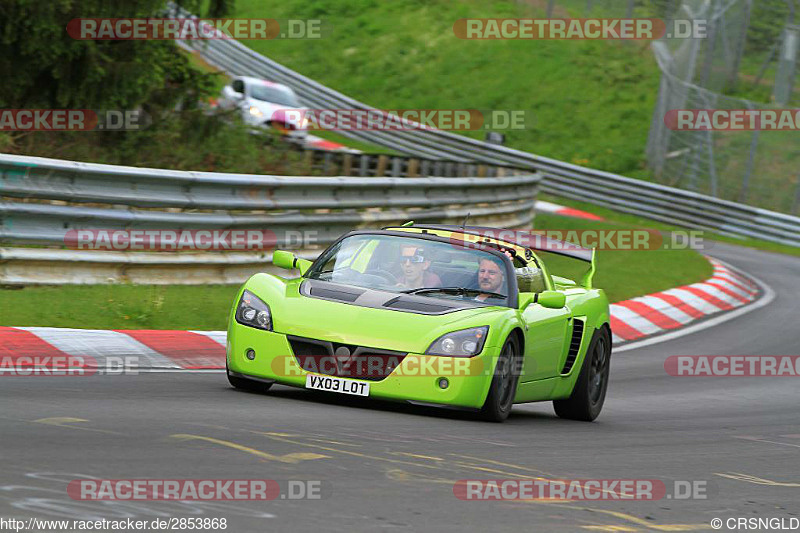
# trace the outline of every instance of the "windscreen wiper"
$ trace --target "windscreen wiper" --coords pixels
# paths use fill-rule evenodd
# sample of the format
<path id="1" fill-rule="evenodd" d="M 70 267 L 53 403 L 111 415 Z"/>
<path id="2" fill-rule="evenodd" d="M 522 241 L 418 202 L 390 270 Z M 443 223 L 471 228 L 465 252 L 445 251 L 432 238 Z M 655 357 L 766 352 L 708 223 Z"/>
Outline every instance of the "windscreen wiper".
<path id="1" fill-rule="evenodd" d="M 497 298 L 504 299 L 508 296 L 497 293 L 476 289 L 461 287 L 432 287 L 428 288 L 421 288 L 411 289 L 400 291 L 407 294 L 422 294 L 439 292 L 457 294 L 457 295 L 478 294 L 483 294 Z"/>

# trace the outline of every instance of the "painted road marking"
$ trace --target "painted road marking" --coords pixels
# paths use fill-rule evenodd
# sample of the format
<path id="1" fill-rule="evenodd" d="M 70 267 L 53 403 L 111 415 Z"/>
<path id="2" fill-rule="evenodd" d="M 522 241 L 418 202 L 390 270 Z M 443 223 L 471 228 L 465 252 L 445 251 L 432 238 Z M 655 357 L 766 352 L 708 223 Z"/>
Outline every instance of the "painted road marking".
<path id="1" fill-rule="evenodd" d="M 186 331 L 164 330 L 118 330 L 132 337 L 155 351 L 164 355 L 183 368 L 194 369 L 207 369 L 224 367 L 225 355 L 225 348 L 208 336 L 193 333 Z"/>
<path id="2" fill-rule="evenodd" d="M 293 464 L 308 460 L 320 459 L 330 457 L 325 455 L 314 453 L 291 453 L 283 455 L 275 455 L 229 441 L 197 435 L 185 434 L 174 434 L 169 437 L 181 440 L 198 440 L 208 442 L 230 448 L 256 456 L 263 459 Z"/>
<path id="3" fill-rule="evenodd" d="M 89 422 L 89 420 L 80 418 L 68 417 L 53 417 L 49 418 L 45 418 L 34 420 L 31 422 L 38 423 L 72 429 L 94 432 L 123 435 L 123 433 L 107 430 L 72 425 L 72 424 Z"/>
<path id="4" fill-rule="evenodd" d="M 54 346 L 63 352 L 75 356 L 88 356 L 93 357 L 98 361 L 98 366 L 103 367 L 105 358 L 112 356 L 130 356 L 141 357 L 147 360 L 150 366 L 164 368 L 181 368 L 177 363 L 128 335 L 113 330 L 85 330 L 66 328 L 22 327 L 17 329 L 26 330 Z M 143 362 L 138 365 L 142 367 L 148 366 Z"/>
<path id="5" fill-rule="evenodd" d="M 614 349 L 614 353 L 618 353 L 656 344 L 701 331 L 734 319 L 768 305 L 774 300 L 776 295 L 773 289 L 768 285 L 759 279 L 752 276 L 750 276 L 753 281 L 762 290 L 762 296 L 758 299 L 746 304 L 735 310 L 716 317 L 711 318 L 700 323 L 648 339 L 643 339 Z M 672 289 L 664 293 L 679 291 L 679 289 Z"/>
<path id="6" fill-rule="evenodd" d="M 694 308 L 700 310 L 705 315 L 714 314 L 722 311 L 722 308 L 712 304 L 706 299 L 699 296 L 692 292 L 685 290 L 685 288 L 676 288 L 663 291 L 666 294 L 674 296 L 690 304 Z"/>
<path id="7" fill-rule="evenodd" d="M 666 315 L 674 321 L 682 325 L 690 322 L 694 320 L 694 317 L 683 311 L 683 310 L 668 303 L 662 299 L 653 297 L 648 295 L 636 298 L 636 300 Z"/>
<path id="8" fill-rule="evenodd" d="M 637 298 L 623 302 L 617 304 L 630 310 L 638 314 L 647 320 L 653 323 L 662 329 L 675 329 L 681 327 L 682 323 L 672 318 L 660 310 L 648 305 Z"/>
<path id="9" fill-rule="evenodd" d="M 433 465 L 428 465 L 395 459 L 385 458 L 387 457 L 374 456 L 358 452 L 347 450 L 341 450 L 333 447 L 295 441 L 266 432 L 251 431 L 251 433 L 265 436 L 271 439 L 296 445 L 310 447 L 345 455 L 349 455 L 362 458 L 388 462 L 437 469 L 440 467 Z"/>
<path id="10" fill-rule="evenodd" d="M 728 473 L 713 473 L 715 475 L 726 478 L 750 483 L 760 485 L 784 487 L 800 487 L 800 483 L 790 482 L 778 482 L 746 474 L 734 472 Z"/>
<path id="11" fill-rule="evenodd" d="M 742 436 L 738 436 L 733 438 L 735 438 L 744 440 L 760 442 L 792 447 L 800 448 L 800 445 L 788 443 L 783 443 L 781 442 L 762 439 L 756 437 Z"/>

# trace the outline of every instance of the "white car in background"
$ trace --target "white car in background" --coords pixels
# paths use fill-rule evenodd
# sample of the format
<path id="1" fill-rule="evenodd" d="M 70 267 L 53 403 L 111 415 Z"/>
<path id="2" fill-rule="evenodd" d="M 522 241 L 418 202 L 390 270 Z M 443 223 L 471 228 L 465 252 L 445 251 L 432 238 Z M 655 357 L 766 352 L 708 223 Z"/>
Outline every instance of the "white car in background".
<path id="1" fill-rule="evenodd" d="M 224 110 L 240 109 L 241 119 L 248 125 L 263 128 L 276 128 L 285 132 L 290 138 L 303 139 L 307 136 L 307 121 L 304 113 L 285 113 L 286 110 L 306 110 L 300 104 L 294 91 L 287 86 L 261 79 L 241 76 L 233 78 L 231 82 L 223 88 L 218 104 Z"/>

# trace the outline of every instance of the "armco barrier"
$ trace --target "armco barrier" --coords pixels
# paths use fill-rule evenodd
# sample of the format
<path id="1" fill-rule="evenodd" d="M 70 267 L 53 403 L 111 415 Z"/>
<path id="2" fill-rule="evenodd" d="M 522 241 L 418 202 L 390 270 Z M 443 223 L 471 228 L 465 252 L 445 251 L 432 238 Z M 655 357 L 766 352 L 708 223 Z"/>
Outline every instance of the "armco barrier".
<path id="1" fill-rule="evenodd" d="M 595 170 L 472 139 L 446 131 L 427 129 L 400 131 L 341 131 L 342 134 L 417 157 L 447 160 L 458 163 L 481 163 L 498 166 L 534 170 L 543 174 L 542 190 L 559 196 L 583 200 L 653 219 L 691 228 L 710 230 L 724 235 L 752 237 L 800 247 L 800 218 L 767 210 L 739 204 L 696 193 Z M 340 109 L 372 109 L 372 107 L 348 97 L 257 53 L 234 39 L 178 42 L 186 49 L 200 54 L 207 62 L 233 75 L 246 75 L 264 78 L 291 86 L 308 107 Z M 189 16 L 189 12 L 179 11 L 180 16 Z"/>
<path id="2" fill-rule="evenodd" d="M 95 283 L 118 282 L 177 284 L 241 282 L 254 272 L 266 270 L 271 260 L 271 250 L 223 252 L 97 251 L 66 249 L 65 238 L 70 230 L 116 229 L 224 230 L 247 229 L 269 230 L 275 234 L 275 246 L 293 248 L 310 258 L 346 231 L 402 223 L 410 219 L 420 222 L 459 223 L 469 214 L 470 224 L 514 228 L 531 228 L 540 176 L 533 174 L 496 177 L 300 177 L 191 172 L 106 165 L 0 154 L 0 244 L 0 284 L 47 283 Z M 298 233 L 304 236 L 301 243 L 294 240 Z"/>
<path id="3" fill-rule="evenodd" d="M 379 154 L 335 152 L 313 148 L 304 148 L 306 162 L 313 172 L 325 175 L 363 177 L 373 176 L 384 177 L 414 177 L 427 176 L 450 177 L 501 177 L 514 174 L 531 173 L 517 168 L 480 163 L 470 163 L 447 160 L 434 160 L 410 156 Z"/>

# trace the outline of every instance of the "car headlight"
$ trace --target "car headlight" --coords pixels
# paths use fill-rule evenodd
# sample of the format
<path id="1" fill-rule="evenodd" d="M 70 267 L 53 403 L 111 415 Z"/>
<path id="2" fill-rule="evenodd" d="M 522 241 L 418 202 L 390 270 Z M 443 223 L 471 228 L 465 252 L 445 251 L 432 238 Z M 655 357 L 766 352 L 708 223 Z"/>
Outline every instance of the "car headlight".
<path id="1" fill-rule="evenodd" d="M 238 323 L 255 328 L 270 331 L 272 330 L 272 320 L 270 307 L 250 292 L 245 290 L 241 297 L 236 311 L 235 318 Z"/>
<path id="2" fill-rule="evenodd" d="M 425 355 L 435 355 L 457 357 L 471 357 L 479 354 L 482 350 L 485 343 L 489 328 L 488 326 L 484 326 L 449 333 L 440 337 L 430 345 Z"/>
<path id="3" fill-rule="evenodd" d="M 250 106 L 249 110 L 249 114 L 257 118 L 260 118 L 264 116 L 263 112 L 257 107 L 255 106 Z"/>

